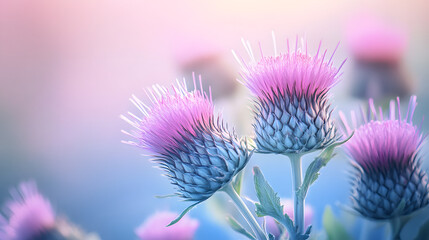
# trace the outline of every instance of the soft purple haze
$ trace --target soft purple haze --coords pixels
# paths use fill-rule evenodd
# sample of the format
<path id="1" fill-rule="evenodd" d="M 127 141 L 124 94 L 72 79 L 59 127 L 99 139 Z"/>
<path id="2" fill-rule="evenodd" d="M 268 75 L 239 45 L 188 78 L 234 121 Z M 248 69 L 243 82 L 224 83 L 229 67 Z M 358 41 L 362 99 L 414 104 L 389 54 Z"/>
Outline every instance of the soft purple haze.
<path id="1" fill-rule="evenodd" d="M 5 208 L 6 214 L 8 218 L 0 222 L 0 228 L 7 237 L 7 239 L 15 240 L 32 239 L 36 237 L 39 234 L 54 227 L 55 223 L 55 214 L 49 201 L 40 194 L 34 182 L 25 182 L 20 184 L 18 189 L 11 191 L 12 200 L 6 203 Z"/>
<path id="2" fill-rule="evenodd" d="M 277 53 L 277 47 L 274 39 L 275 56 L 265 56 L 259 44 L 260 54 L 260 60 L 256 58 L 249 43 L 243 41 L 243 44 L 250 57 L 251 61 L 247 63 L 240 57 L 234 54 L 242 69 L 241 75 L 243 79 L 243 84 L 250 89 L 253 94 L 262 99 L 270 99 L 280 93 L 295 93 L 299 96 L 306 94 L 318 94 L 323 93 L 330 89 L 337 81 L 340 75 L 339 72 L 342 66 L 338 68 L 333 67 L 333 60 L 336 49 L 327 60 L 327 50 L 321 53 L 321 42 L 316 54 L 312 57 L 307 50 L 307 42 L 303 43 L 301 48 L 298 47 L 298 38 L 292 50 L 287 40 L 287 53 Z"/>
<path id="3" fill-rule="evenodd" d="M 369 100 L 369 116 L 361 110 L 361 120 L 357 120 L 355 112 L 351 112 L 352 120 L 352 126 L 349 125 L 343 113 L 339 112 L 344 125 L 344 132 L 348 135 L 354 131 L 354 135 L 345 145 L 350 156 L 360 165 L 365 169 L 372 168 L 388 168 L 392 162 L 401 166 L 411 160 L 413 155 L 417 153 L 422 142 L 423 138 L 418 128 L 412 124 L 412 120 L 416 104 L 416 96 L 412 96 L 405 117 L 401 117 L 399 97 L 397 100 L 398 109 L 395 111 L 395 104 L 393 100 L 390 103 L 390 111 L 388 117 L 384 117 L 381 107 L 377 111 L 372 100 Z"/>
<path id="4" fill-rule="evenodd" d="M 148 218 L 141 226 L 136 229 L 136 233 L 140 240 L 190 240 L 194 238 L 195 231 L 196 231 L 199 225 L 198 220 L 193 219 L 186 215 L 177 223 L 171 226 L 166 227 L 170 222 L 176 218 L 178 214 L 173 212 L 164 211 L 162 212 L 158 212 Z"/>

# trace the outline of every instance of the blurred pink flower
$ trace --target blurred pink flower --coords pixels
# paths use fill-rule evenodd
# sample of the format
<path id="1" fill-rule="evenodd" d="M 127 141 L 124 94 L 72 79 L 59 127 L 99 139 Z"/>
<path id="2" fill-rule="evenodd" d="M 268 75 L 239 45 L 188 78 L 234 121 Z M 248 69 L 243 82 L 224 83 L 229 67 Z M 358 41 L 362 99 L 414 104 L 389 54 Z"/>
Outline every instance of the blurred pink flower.
<path id="1" fill-rule="evenodd" d="M 49 201 L 42 196 L 38 191 L 36 184 L 33 182 L 24 182 L 19 185 L 18 189 L 11 191 L 12 200 L 6 203 L 5 207 L 6 211 L 6 217 L 2 220 L 0 220 L 0 231 L 3 232 L 1 236 L 11 240 L 20 240 L 33 239 L 44 232 L 55 227 L 55 214 Z"/>
<path id="2" fill-rule="evenodd" d="M 401 59 L 404 53 L 407 41 L 406 35 L 400 29 L 393 26 L 374 17 L 368 16 L 357 16 L 349 23 L 347 31 L 347 39 L 352 53 L 356 59 L 368 61 L 383 62 L 395 62 Z"/>
<path id="3" fill-rule="evenodd" d="M 280 237 L 281 233 L 277 224 L 273 218 L 271 217 L 266 217 L 266 223 L 267 231 L 272 234 L 277 238 Z M 283 205 L 284 209 L 284 213 L 285 213 L 292 219 L 294 219 L 294 207 L 293 200 L 291 199 L 281 199 L 281 204 Z M 305 227 L 306 228 L 311 225 L 313 218 L 314 213 L 313 208 L 309 205 L 306 204 L 305 207 L 304 223 Z"/>
<path id="4" fill-rule="evenodd" d="M 354 16 L 347 26 L 347 38 L 348 44 L 354 59 L 354 69 L 352 77 L 354 82 L 352 88 L 352 92 L 354 96 L 364 99 L 371 98 L 380 103 L 397 96 L 404 97 L 411 95 L 414 91 L 415 85 L 414 81 L 407 67 L 402 63 L 407 45 L 407 36 L 404 30 L 388 21 L 366 14 Z"/>
<path id="5" fill-rule="evenodd" d="M 136 233 L 140 240 L 189 240 L 193 239 L 195 232 L 199 225 L 198 220 L 192 219 L 187 215 L 186 215 L 177 223 L 171 226 L 166 227 L 170 222 L 176 218 L 178 214 L 173 212 L 164 211 L 162 212 L 158 212 L 148 218 L 141 226 L 136 229 Z"/>

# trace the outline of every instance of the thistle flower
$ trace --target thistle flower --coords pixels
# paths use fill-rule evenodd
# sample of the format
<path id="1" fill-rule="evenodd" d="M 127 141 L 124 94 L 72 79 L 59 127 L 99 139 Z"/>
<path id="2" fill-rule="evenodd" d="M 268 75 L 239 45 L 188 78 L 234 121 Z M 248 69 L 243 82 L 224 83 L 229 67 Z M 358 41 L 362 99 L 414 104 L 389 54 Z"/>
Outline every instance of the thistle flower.
<path id="1" fill-rule="evenodd" d="M 413 125 L 412 120 L 416 104 L 416 97 L 412 96 L 409 104 L 407 113 L 405 118 L 401 117 L 399 98 L 397 99 L 398 109 L 396 113 L 394 100 L 390 102 L 390 116 L 384 119 L 381 107 L 378 116 L 372 100 L 368 101 L 370 110 L 366 116 L 362 110 L 362 119 L 363 123 L 359 126 L 354 112 L 352 112 L 352 120 L 355 133 L 345 146 L 349 155 L 353 160 L 352 164 L 354 171 L 353 177 L 352 196 L 353 208 L 367 218 L 376 219 L 387 219 L 407 215 L 429 204 L 429 192 L 427 175 L 421 168 L 419 150 L 424 139 L 417 127 Z M 343 113 L 339 113 L 344 125 L 344 130 L 349 133 L 354 130 L 348 124 Z"/>
<path id="2" fill-rule="evenodd" d="M 374 17 L 364 15 L 355 17 L 349 24 L 347 31 L 347 38 L 349 47 L 354 60 L 354 70 L 352 76 L 353 80 L 352 91 L 353 95 L 362 99 L 372 98 L 377 102 L 381 102 L 394 96 L 410 96 L 415 86 L 414 81 L 408 71 L 407 67 L 402 63 L 407 45 L 407 41 L 406 34 L 400 29 Z"/>
<path id="3" fill-rule="evenodd" d="M 382 20 L 372 16 L 364 15 L 360 15 L 353 18 L 349 23 L 346 30 L 348 44 L 352 54 L 358 61 L 374 62 L 398 62 L 402 59 L 406 49 L 407 43 L 407 37 L 403 30 Z"/>
<path id="4" fill-rule="evenodd" d="M 275 236 L 275 239 L 280 239 L 281 233 L 277 223 L 275 221 L 272 217 L 266 217 L 266 223 L 267 231 Z M 294 204 L 292 199 L 281 199 L 281 204 L 283 205 L 284 209 L 284 213 L 288 215 L 291 219 L 294 219 Z M 312 206 L 305 204 L 305 211 L 304 222 L 305 228 L 309 227 L 311 224 L 313 220 L 314 211 L 312 207 Z"/>
<path id="5" fill-rule="evenodd" d="M 0 220 L 0 236 L 5 237 L 1 239 L 16 240 L 25 240 L 34 239 L 53 229 L 55 225 L 55 214 L 49 201 L 46 199 L 38 192 L 37 187 L 34 182 L 25 182 L 20 184 L 18 189 L 11 192 L 12 200 L 5 204 L 6 217 Z"/>
<path id="6" fill-rule="evenodd" d="M 188 216 L 184 216 L 182 220 L 178 223 L 172 226 L 167 228 L 166 225 L 172 221 L 177 215 L 177 213 L 165 211 L 156 213 L 148 218 L 141 226 L 136 229 L 136 233 L 140 240 L 190 240 L 194 238 L 195 232 L 198 228 L 199 224 L 198 220 L 193 219 Z"/>
<path id="7" fill-rule="evenodd" d="M 310 56 L 307 52 L 307 46 L 303 49 L 298 49 L 298 40 L 294 51 L 290 50 L 288 41 L 287 53 L 277 54 L 275 47 L 275 56 L 264 56 L 261 48 L 261 58 L 257 61 L 249 44 L 242 41 L 252 61 L 246 64 L 243 59 L 234 54 L 242 69 L 241 75 L 243 79 L 243 83 L 256 97 L 256 103 L 257 107 L 255 111 L 256 121 L 254 125 L 258 152 L 283 154 L 294 153 L 302 153 L 327 147 L 337 139 L 337 131 L 331 117 L 331 112 L 327 97 L 328 92 L 338 80 L 340 68 L 336 69 L 333 65 L 332 60 L 335 50 L 329 61 L 325 61 L 326 50 L 322 55 L 320 51 L 320 46 L 315 56 Z"/>
<path id="8" fill-rule="evenodd" d="M 192 92 L 188 92 L 185 81 L 170 89 L 156 85 L 149 92 L 153 106 L 148 106 L 134 96 L 131 100 L 144 116 L 140 118 L 129 112 L 130 119 L 122 117 L 138 130 L 128 133 L 138 141 L 128 143 L 142 148 L 152 153 L 154 159 L 166 172 L 172 183 L 178 187 L 177 195 L 187 200 L 199 202 L 204 201 L 230 181 L 248 162 L 250 153 L 247 149 L 244 142 L 240 142 L 234 134 L 229 132 L 219 116 L 215 116 L 212 100 L 202 89 L 198 90 L 195 88 Z M 196 86 L 194 77 L 194 86 Z"/>

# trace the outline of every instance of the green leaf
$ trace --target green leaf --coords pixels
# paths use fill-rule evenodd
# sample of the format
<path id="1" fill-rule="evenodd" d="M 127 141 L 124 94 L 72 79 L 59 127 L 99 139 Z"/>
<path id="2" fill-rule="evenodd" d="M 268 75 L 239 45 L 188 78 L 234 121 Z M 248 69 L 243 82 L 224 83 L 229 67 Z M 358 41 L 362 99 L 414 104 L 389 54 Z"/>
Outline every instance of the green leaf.
<path id="1" fill-rule="evenodd" d="M 244 169 L 242 170 L 236 175 L 234 180 L 233 183 L 232 182 L 234 188 L 238 195 L 240 195 L 241 191 L 244 173 Z"/>
<path id="2" fill-rule="evenodd" d="M 154 197 L 160 199 L 161 199 L 173 197 L 179 196 L 176 194 L 171 194 L 169 195 L 164 195 L 158 196 L 160 195 L 156 196 Z"/>
<path id="3" fill-rule="evenodd" d="M 241 141 L 244 141 L 245 145 L 246 145 L 248 150 L 250 151 L 254 151 L 256 148 L 257 147 L 255 142 L 253 138 L 249 137 L 243 137 L 242 136 Z"/>
<path id="4" fill-rule="evenodd" d="M 256 213 L 259 217 L 268 216 L 283 216 L 283 207 L 280 203 L 280 199 L 265 179 L 258 166 L 253 168 L 254 174 L 255 190 L 260 203 L 256 203 Z"/>
<path id="5" fill-rule="evenodd" d="M 295 231 L 297 230 L 292 221 L 288 215 L 283 213 L 283 207 L 280 202 L 280 199 L 277 194 L 268 183 L 264 177 L 259 167 L 253 167 L 254 176 L 254 180 L 256 193 L 260 203 L 255 203 L 257 216 L 261 217 L 266 216 L 270 216 L 277 220 L 280 223 L 284 225 L 289 233 L 290 239 L 299 240 L 304 240 L 308 238 L 311 230 L 311 226 L 304 235 L 300 235 Z"/>
<path id="6" fill-rule="evenodd" d="M 326 232 L 328 240 L 351 240 L 353 239 L 348 233 L 345 228 L 341 223 L 341 222 L 336 219 L 334 215 L 330 206 L 328 205 L 325 209 L 323 216 L 323 226 Z"/>
<path id="7" fill-rule="evenodd" d="M 420 228 L 420 229 L 415 239 L 414 237 L 414 240 L 429 240 L 429 220 L 427 220 Z"/>
<path id="8" fill-rule="evenodd" d="M 187 213 L 194 207 L 201 202 L 197 202 L 191 205 L 187 208 L 174 220 L 167 225 L 167 227 L 168 227 L 175 224 L 181 220 L 186 214 Z"/>
<path id="9" fill-rule="evenodd" d="M 343 144 L 349 140 L 353 135 L 353 132 L 346 140 L 332 144 L 324 150 L 322 152 L 309 166 L 306 171 L 305 177 L 304 178 L 303 183 L 297 192 L 298 196 L 301 198 L 305 198 L 307 194 L 309 187 L 316 181 L 320 174 L 319 171 L 320 171 L 322 167 L 326 166 L 329 161 L 335 156 L 334 151 L 335 147 L 336 147 Z"/>
<path id="10" fill-rule="evenodd" d="M 256 239 L 254 235 L 250 233 L 239 224 L 235 219 L 231 217 L 227 217 L 227 221 L 229 225 L 230 225 L 233 230 L 239 233 L 244 235 L 250 239 L 254 240 Z"/>

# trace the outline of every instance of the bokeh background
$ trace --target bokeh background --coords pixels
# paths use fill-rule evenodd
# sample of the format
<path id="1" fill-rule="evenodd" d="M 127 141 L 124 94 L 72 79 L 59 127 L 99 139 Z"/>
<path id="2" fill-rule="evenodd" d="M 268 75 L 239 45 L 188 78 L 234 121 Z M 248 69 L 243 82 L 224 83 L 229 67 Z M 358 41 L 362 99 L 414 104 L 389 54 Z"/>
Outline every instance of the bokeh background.
<path id="1" fill-rule="evenodd" d="M 97 232 L 102 239 L 136 239 L 134 231 L 148 216 L 159 210 L 181 211 L 188 205 L 178 199 L 157 199 L 153 196 L 170 194 L 175 190 L 140 150 L 119 142 L 128 138 L 119 131 L 131 128 L 118 117 L 128 111 L 137 112 L 128 99 L 133 93 L 144 99 L 144 89 L 156 83 L 169 84 L 177 78 L 190 78 L 192 72 L 202 75 L 205 85 L 212 85 L 216 107 L 242 136 L 251 134 L 252 117 L 248 108 L 251 104 L 249 92 L 237 83 L 239 68 L 231 53 L 232 49 L 244 56 L 245 52 L 240 38 L 248 39 L 255 49 L 260 41 L 265 53 L 273 53 L 271 33 L 276 32 L 278 50 L 285 50 L 287 37 L 295 42 L 296 36 L 307 38 L 310 49 L 314 52 L 320 40 L 329 53 L 341 42 L 334 59 L 337 66 L 346 58 L 341 82 L 332 91 L 332 104 L 336 110 L 349 111 L 365 101 L 352 91 L 367 78 L 359 75 L 362 60 L 355 57 L 350 40 L 357 19 L 364 18 L 388 26 L 401 38 L 403 49 L 397 58 L 384 64 L 391 64 L 404 75 L 400 80 L 408 90 L 403 93 L 406 103 L 408 94 L 417 94 L 419 103 L 415 118 L 418 123 L 429 110 L 429 47 L 429 3 L 423 0 L 405 1 L 396 0 L 338 1 L 267 1 L 221 0 L 217 1 L 75 0 L 1 0 L 0 5 L 0 202 L 7 201 L 9 190 L 23 180 L 35 179 L 42 193 L 51 200 L 57 211 L 89 232 Z M 350 186 L 347 180 L 347 159 L 342 152 L 322 171 L 320 178 L 310 190 L 307 202 L 315 208 L 314 226 L 321 231 L 321 218 L 326 205 L 333 205 L 336 214 L 341 214 L 336 203 L 347 204 Z M 255 154 L 245 175 L 245 194 L 254 197 L 250 167 L 259 165 L 269 181 L 282 197 L 291 197 L 291 182 L 289 162 L 285 157 Z M 189 213 L 201 222 L 195 239 L 238 239 L 242 238 L 222 223 L 224 215 L 217 213 L 216 199 L 205 202 Z M 375 97 L 384 105 L 389 94 L 378 91 L 367 91 L 366 95 Z M 383 81 L 381 86 L 375 87 L 369 83 L 369 89 L 388 88 L 396 82 Z M 422 130 L 429 132 L 429 121 L 424 121 Z M 314 154 L 304 158 L 306 166 Z M 429 160 L 426 153 L 424 165 L 427 169 Z"/>

